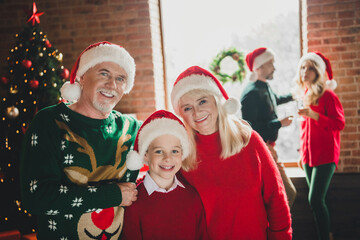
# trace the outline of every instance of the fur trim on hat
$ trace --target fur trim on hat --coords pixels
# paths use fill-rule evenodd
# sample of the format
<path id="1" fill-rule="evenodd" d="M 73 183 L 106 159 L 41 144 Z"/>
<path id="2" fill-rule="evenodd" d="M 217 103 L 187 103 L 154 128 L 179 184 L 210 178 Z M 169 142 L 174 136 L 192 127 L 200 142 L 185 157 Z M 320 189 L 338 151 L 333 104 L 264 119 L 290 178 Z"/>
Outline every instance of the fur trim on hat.
<path id="1" fill-rule="evenodd" d="M 327 88 L 332 89 L 330 90 L 335 90 L 337 87 L 337 83 L 335 79 L 331 80 L 326 80 L 326 84 Z"/>
<path id="2" fill-rule="evenodd" d="M 306 54 L 300 59 L 298 66 L 298 70 L 305 61 L 310 60 L 316 63 L 319 68 L 320 68 L 324 75 L 326 71 L 326 66 L 324 61 L 323 60 L 320 56 L 313 52 L 310 52 Z"/>
<path id="3" fill-rule="evenodd" d="M 76 101 L 80 98 L 81 94 L 81 87 L 79 83 L 77 82 L 76 82 L 72 84 L 68 81 L 64 83 L 60 89 L 61 95 L 62 98 L 67 100 L 68 101 Z"/>
<path id="4" fill-rule="evenodd" d="M 192 90 L 199 89 L 207 90 L 219 96 L 223 96 L 222 95 L 218 87 L 214 81 L 211 77 L 204 75 L 200 75 L 194 74 L 189 76 L 188 76 L 181 79 L 173 88 L 171 94 L 171 98 L 173 107 L 175 112 L 179 115 L 180 110 L 178 105 L 179 103 L 180 98 L 185 94 Z"/>
<path id="5" fill-rule="evenodd" d="M 98 64 L 104 62 L 112 62 L 118 65 L 124 69 L 127 74 L 127 84 L 124 93 L 129 93 L 132 88 L 134 84 L 135 70 L 135 64 L 134 60 L 126 50 L 118 45 L 112 44 L 100 44 L 100 45 L 90 49 L 84 52 L 81 57 L 79 63 L 79 67 L 76 73 L 76 76 L 80 77 L 84 75 L 86 71 Z"/>
<path id="6" fill-rule="evenodd" d="M 235 114 L 239 111 L 240 107 L 240 103 L 238 99 L 232 97 L 228 97 L 230 98 L 224 102 L 223 107 L 227 113 L 228 114 Z"/>
<path id="7" fill-rule="evenodd" d="M 189 156 L 190 150 L 189 142 L 187 133 L 184 127 L 176 120 L 171 119 L 167 118 L 157 118 L 148 123 L 144 126 L 142 128 L 137 136 L 138 140 L 138 149 L 139 155 L 143 158 L 149 146 L 154 139 L 160 136 L 165 135 L 172 135 L 179 139 L 181 143 L 182 149 L 182 154 L 183 160 Z"/>
<path id="8" fill-rule="evenodd" d="M 135 151 L 131 151 L 127 154 L 126 161 L 126 165 L 129 170 L 133 170 L 132 171 L 141 169 L 143 167 L 144 163 L 143 157 L 142 157 L 138 154 L 139 153 Z"/>
<path id="9" fill-rule="evenodd" d="M 264 52 L 260 55 L 255 58 L 254 61 L 253 67 L 253 71 L 261 67 L 262 65 L 275 57 L 275 53 L 269 48 L 267 48 L 265 52 Z"/>
<path id="10" fill-rule="evenodd" d="M 249 76 L 249 80 L 255 82 L 253 81 L 257 81 L 258 77 L 258 76 L 257 72 L 253 71 L 254 72 L 251 72 Z"/>

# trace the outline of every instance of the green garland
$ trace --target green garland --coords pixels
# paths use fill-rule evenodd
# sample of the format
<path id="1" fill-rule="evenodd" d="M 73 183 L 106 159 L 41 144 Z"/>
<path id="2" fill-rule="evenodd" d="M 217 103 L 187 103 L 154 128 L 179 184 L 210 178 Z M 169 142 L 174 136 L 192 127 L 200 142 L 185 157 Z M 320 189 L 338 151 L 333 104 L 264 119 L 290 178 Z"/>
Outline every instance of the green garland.
<path id="1" fill-rule="evenodd" d="M 210 70 L 214 73 L 223 84 L 230 81 L 234 82 L 237 81 L 242 82 L 245 76 L 245 62 L 243 53 L 239 52 L 235 48 L 231 48 L 231 49 L 224 51 L 223 51 L 216 56 L 213 60 L 210 66 Z M 220 71 L 220 65 L 222 60 L 227 57 L 231 57 L 236 61 L 237 61 L 239 69 L 231 75 L 231 76 L 227 74 Z"/>

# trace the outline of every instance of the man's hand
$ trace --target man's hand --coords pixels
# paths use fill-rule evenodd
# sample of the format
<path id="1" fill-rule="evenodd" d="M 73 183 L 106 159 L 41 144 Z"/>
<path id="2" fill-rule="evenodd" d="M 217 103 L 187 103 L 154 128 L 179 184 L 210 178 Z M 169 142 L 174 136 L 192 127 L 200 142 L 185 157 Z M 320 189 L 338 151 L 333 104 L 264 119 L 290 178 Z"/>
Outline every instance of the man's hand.
<path id="1" fill-rule="evenodd" d="M 292 123 L 293 119 L 293 116 L 289 116 L 285 118 L 281 120 L 280 119 L 281 126 L 284 127 L 288 126 Z"/>
<path id="2" fill-rule="evenodd" d="M 303 108 L 298 110 L 298 114 L 301 116 L 305 116 L 313 119 L 317 121 L 319 118 L 319 114 L 311 109 L 312 108 Z"/>
<path id="3" fill-rule="evenodd" d="M 119 183 L 117 184 L 121 191 L 122 197 L 122 201 L 120 205 L 121 206 L 130 206 L 133 202 L 137 200 L 137 196 L 138 192 L 134 183 L 127 182 L 125 183 Z"/>

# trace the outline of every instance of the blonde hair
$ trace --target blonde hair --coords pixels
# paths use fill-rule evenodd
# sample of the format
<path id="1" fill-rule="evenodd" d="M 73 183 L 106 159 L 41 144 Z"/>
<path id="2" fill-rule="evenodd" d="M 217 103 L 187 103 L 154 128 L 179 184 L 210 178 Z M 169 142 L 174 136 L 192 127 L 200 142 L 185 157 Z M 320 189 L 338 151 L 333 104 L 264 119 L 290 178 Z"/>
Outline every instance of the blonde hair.
<path id="1" fill-rule="evenodd" d="M 252 131 L 252 130 L 249 124 L 233 115 L 227 114 L 225 110 L 222 106 L 223 102 L 218 96 L 211 92 L 207 90 L 201 89 L 195 89 L 185 93 L 190 95 L 195 94 L 204 94 L 214 96 L 218 111 L 218 116 L 219 132 L 222 150 L 221 155 L 222 159 L 225 159 L 238 153 L 249 143 Z M 195 135 L 195 130 L 193 129 L 184 121 L 185 125 L 190 137 L 190 143 L 194 146 L 196 146 Z M 190 151 L 190 155 L 193 154 L 196 156 L 196 149 L 195 147 Z"/>
<path id="2" fill-rule="evenodd" d="M 188 132 L 189 148 L 189 153 L 188 157 L 183 160 L 182 165 L 182 169 L 187 172 L 188 171 L 192 170 L 197 168 L 196 156 L 196 152 L 195 143 L 193 137 L 190 136 L 188 129 L 188 127 L 186 127 L 186 130 Z M 186 124 L 184 125 L 186 126 Z"/>
<path id="3" fill-rule="evenodd" d="M 296 76 L 295 80 L 299 88 L 304 92 L 307 87 L 304 83 L 301 78 L 301 68 L 304 62 L 309 62 L 311 66 L 315 69 L 316 75 L 315 79 L 314 80 L 311 84 L 306 93 L 304 99 L 304 104 L 305 106 L 314 105 L 318 104 L 318 101 L 325 91 L 326 87 L 326 76 L 325 72 L 321 71 L 321 69 L 315 61 L 308 59 L 310 60 L 304 60 L 306 61 L 300 63 L 298 67 L 298 72 Z"/>

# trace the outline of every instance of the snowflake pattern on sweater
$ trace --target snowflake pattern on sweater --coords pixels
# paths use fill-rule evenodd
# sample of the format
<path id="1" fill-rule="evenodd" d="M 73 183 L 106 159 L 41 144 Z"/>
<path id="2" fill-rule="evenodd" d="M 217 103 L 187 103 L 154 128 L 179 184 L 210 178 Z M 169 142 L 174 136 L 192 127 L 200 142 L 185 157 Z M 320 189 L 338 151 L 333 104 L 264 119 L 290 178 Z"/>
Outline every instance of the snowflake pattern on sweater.
<path id="1" fill-rule="evenodd" d="M 139 121 L 129 116 L 113 111 L 107 119 L 91 119 L 70 110 L 63 102 L 62 103 L 39 111 L 35 117 L 25 136 L 21 157 L 21 183 L 22 197 L 25 208 L 31 213 L 37 215 L 38 223 L 38 239 L 117 239 L 121 232 L 124 210 L 119 206 L 121 202 L 121 191 L 115 183 L 120 182 L 135 182 L 139 171 L 128 171 L 125 162 L 126 156 L 133 144 L 140 125 Z"/>

